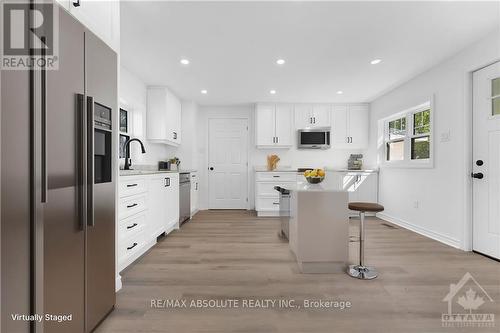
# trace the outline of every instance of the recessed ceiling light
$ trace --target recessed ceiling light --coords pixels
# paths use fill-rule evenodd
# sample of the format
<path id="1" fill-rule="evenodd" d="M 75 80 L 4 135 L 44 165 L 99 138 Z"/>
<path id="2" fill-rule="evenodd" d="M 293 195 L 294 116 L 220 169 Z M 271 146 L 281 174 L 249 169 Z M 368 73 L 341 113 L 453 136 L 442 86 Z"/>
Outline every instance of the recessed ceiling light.
<path id="1" fill-rule="evenodd" d="M 279 59 L 275 62 L 279 65 L 281 65 L 285 64 L 285 60 L 283 59 Z"/>
<path id="2" fill-rule="evenodd" d="M 343 91 L 339 90 L 338 92 L 337 90 L 337 94 L 343 94 Z"/>
<path id="3" fill-rule="evenodd" d="M 187 59 L 181 59 L 180 62 L 182 65 L 189 65 L 190 61 Z"/>
<path id="4" fill-rule="evenodd" d="M 276 95 L 276 90 L 270 90 L 269 93 L 274 95 L 275 93 Z"/>
<path id="5" fill-rule="evenodd" d="M 370 62 L 373 66 L 374 65 L 378 64 L 383 60 L 380 59 L 375 59 Z"/>
<path id="6" fill-rule="evenodd" d="M 201 94 L 206 94 L 209 92 L 207 90 L 203 89 L 202 91 L 201 89 Z"/>

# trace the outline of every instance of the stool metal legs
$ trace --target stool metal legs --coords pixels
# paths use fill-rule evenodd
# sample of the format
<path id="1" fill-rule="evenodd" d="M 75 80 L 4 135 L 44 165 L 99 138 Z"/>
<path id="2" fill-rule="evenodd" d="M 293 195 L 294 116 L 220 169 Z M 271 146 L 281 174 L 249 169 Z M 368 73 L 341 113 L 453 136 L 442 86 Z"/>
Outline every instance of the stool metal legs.
<path id="1" fill-rule="evenodd" d="M 365 238 L 364 226 L 365 212 L 360 212 L 360 237 L 359 244 L 360 242 L 359 257 L 359 265 L 350 265 L 347 273 L 351 276 L 359 279 L 363 279 L 367 280 L 377 278 L 377 272 L 374 268 L 365 266 L 364 263 L 364 242 Z"/>

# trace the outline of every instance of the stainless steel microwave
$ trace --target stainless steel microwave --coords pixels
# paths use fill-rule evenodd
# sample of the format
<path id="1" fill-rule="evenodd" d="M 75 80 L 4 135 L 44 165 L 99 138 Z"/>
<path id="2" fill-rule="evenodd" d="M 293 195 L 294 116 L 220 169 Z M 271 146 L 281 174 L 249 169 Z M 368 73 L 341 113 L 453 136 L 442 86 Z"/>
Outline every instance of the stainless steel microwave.
<path id="1" fill-rule="evenodd" d="M 330 149 L 330 134 L 331 128 L 327 127 L 322 128 L 314 128 L 302 129 L 298 130 L 298 149 Z"/>

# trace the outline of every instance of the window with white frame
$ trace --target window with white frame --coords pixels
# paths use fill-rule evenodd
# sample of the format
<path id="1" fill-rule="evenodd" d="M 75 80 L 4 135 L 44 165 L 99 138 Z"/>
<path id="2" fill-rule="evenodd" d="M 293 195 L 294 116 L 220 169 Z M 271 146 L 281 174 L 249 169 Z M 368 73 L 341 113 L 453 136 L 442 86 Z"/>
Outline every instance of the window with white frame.
<path id="1" fill-rule="evenodd" d="M 431 143 L 432 137 L 432 117 L 431 103 L 428 102 L 387 118 L 384 122 L 385 164 L 404 165 L 430 165 L 432 161 L 432 147 Z"/>

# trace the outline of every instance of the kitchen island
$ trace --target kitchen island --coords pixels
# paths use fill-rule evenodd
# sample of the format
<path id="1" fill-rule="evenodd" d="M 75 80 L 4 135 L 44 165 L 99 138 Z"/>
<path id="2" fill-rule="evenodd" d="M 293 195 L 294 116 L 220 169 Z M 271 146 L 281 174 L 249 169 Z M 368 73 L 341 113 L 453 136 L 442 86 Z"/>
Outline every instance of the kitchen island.
<path id="1" fill-rule="evenodd" d="M 348 210 L 348 192 L 339 188 L 334 184 L 330 183 L 326 182 L 319 184 L 310 184 L 306 182 L 298 182 L 293 185 L 289 185 L 285 188 L 290 191 L 289 245 L 291 250 L 294 254 L 301 272 L 306 273 L 336 273 L 345 271 L 348 260 L 349 225 Z"/>

